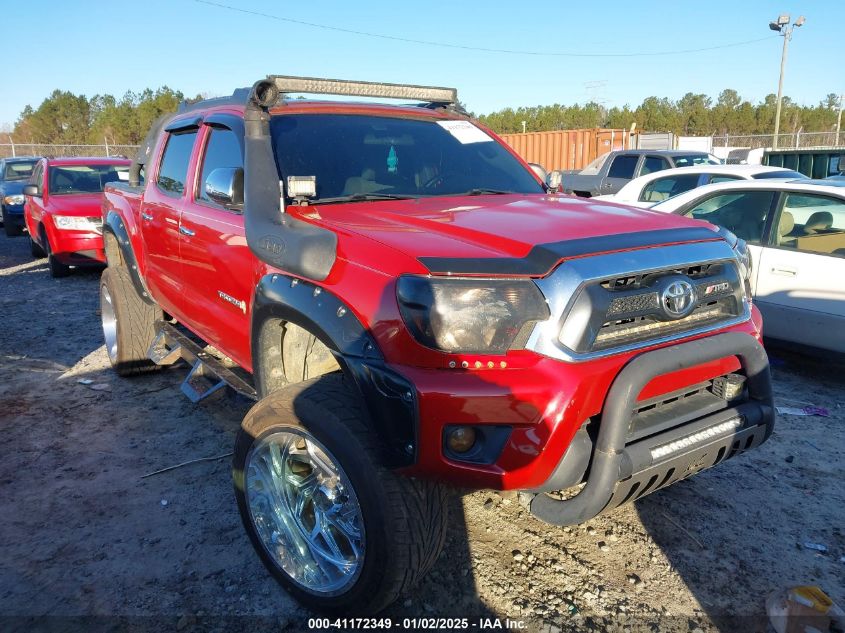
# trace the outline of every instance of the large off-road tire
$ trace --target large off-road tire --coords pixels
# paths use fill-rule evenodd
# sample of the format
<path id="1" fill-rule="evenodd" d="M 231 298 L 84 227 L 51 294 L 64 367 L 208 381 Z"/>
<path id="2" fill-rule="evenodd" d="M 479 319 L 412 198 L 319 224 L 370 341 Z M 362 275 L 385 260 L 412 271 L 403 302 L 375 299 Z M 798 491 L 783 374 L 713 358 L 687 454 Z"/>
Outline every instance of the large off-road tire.
<path id="1" fill-rule="evenodd" d="M 51 277 L 58 278 L 67 277 L 71 272 L 70 266 L 62 263 L 56 258 L 52 251 L 52 249 L 46 234 L 42 234 L 44 248 L 48 261 L 49 270 Z"/>
<path id="2" fill-rule="evenodd" d="M 16 237 L 22 235 L 22 227 L 16 222 L 11 220 L 7 213 L 5 207 L 2 210 L 2 216 L 4 231 L 7 237 Z"/>
<path id="3" fill-rule="evenodd" d="M 442 485 L 402 477 L 379 465 L 379 440 L 370 429 L 359 399 L 341 375 L 329 374 L 271 392 L 247 413 L 236 441 L 233 466 L 236 499 L 245 528 L 264 565 L 283 587 L 305 605 L 320 612 L 373 615 L 413 587 L 432 565 L 442 549 L 447 527 L 447 491 Z"/>
<path id="4" fill-rule="evenodd" d="M 159 307 L 147 304 L 137 293 L 127 270 L 122 266 L 110 266 L 103 271 L 100 283 L 100 310 L 106 349 L 111 365 L 120 376 L 136 375 L 153 371 L 160 368 L 148 358 L 149 347 L 155 337 L 155 322 L 163 317 Z"/>

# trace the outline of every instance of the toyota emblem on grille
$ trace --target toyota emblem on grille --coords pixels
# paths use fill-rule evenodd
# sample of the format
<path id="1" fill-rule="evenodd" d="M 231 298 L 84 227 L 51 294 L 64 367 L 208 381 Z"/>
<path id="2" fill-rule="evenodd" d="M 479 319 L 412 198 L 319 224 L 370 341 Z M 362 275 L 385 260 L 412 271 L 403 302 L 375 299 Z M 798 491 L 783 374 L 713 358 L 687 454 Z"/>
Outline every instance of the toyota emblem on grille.
<path id="1" fill-rule="evenodd" d="M 664 287 L 661 293 L 661 305 L 667 317 L 674 319 L 679 319 L 685 317 L 692 311 L 695 306 L 695 291 L 691 283 L 685 279 L 679 278 L 674 278 Z"/>

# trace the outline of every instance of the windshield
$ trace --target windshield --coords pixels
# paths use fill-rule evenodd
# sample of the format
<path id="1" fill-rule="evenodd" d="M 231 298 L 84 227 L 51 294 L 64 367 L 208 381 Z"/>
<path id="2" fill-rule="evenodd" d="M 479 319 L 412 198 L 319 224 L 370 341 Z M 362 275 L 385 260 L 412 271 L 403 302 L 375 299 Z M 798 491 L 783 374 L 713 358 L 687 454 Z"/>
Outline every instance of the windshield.
<path id="1" fill-rule="evenodd" d="M 690 155 L 677 155 L 673 157 L 674 162 L 676 167 L 685 167 L 697 165 L 717 165 L 722 163 L 716 158 L 707 154 L 692 154 Z"/>
<path id="2" fill-rule="evenodd" d="M 3 179 L 7 181 L 24 180 L 29 178 L 37 161 L 26 162 L 24 161 L 17 162 L 6 162 Z"/>
<path id="3" fill-rule="evenodd" d="M 284 183 L 289 176 L 316 177 L 316 193 L 313 202 L 371 198 L 419 197 L 508 192 L 530 194 L 544 191 L 531 171 L 522 166 L 510 152 L 468 121 L 438 121 L 376 116 L 326 114 L 276 115 L 271 124 L 273 143 L 280 174 Z"/>
<path id="4" fill-rule="evenodd" d="M 104 185 L 111 182 L 128 181 L 128 165 L 94 164 L 96 165 L 75 165 L 53 166 L 49 167 L 49 192 L 54 195 L 78 194 L 83 193 L 99 193 L 103 191 Z"/>

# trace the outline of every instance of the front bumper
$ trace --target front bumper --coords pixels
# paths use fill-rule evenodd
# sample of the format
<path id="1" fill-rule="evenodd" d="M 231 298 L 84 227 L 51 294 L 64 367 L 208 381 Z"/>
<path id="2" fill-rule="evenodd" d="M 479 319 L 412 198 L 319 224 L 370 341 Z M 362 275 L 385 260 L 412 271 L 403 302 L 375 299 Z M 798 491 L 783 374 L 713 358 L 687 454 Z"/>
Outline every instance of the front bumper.
<path id="1" fill-rule="evenodd" d="M 571 525 L 586 521 L 600 513 L 656 490 L 762 443 L 772 434 L 775 418 L 769 364 L 765 351 L 757 339 L 735 332 L 729 332 L 642 354 L 629 363 L 613 382 L 601 419 L 585 485 L 574 497 L 562 500 L 541 493 L 533 497 L 530 504 L 532 514 L 553 525 Z M 629 443 L 632 415 L 639 393 L 652 378 L 670 371 L 723 357 L 729 353 L 739 358 L 746 381 L 748 397 L 743 403 L 654 435 L 640 441 Z"/>
<path id="2" fill-rule="evenodd" d="M 86 231 L 61 230 L 51 226 L 48 230 L 48 237 L 53 255 L 63 264 L 77 266 L 106 264 L 103 238 L 102 234 Z"/>
<path id="3" fill-rule="evenodd" d="M 607 397 L 618 376 L 634 361 L 655 352 L 645 351 L 617 355 L 581 363 L 567 363 L 535 354 L 509 358 L 507 368 L 438 370 L 403 366 L 393 368 L 415 388 L 416 428 L 415 461 L 402 470 L 410 475 L 428 477 L 467 487 L 507 490 L 547 490 L 560 479 L 559 466 L 568 449 L 579 444 L 586 446 L 587 456 L 581 458 L 581 470 L 575 475 L 582 478 L 589 463 L 595 437 L 584 443 L 587 428 L 595 430 L 608 410 Z M 649 376 L 633 396 L 641 401 L 671 393 L 743 369 L 737 351 L 730 350 L 715 356 L 701 353 L 684 364 Z M 444 429 L 454 425 L 470 425 L 482 430 L 490 427 L 507 428 L 508 436 L 499 453 L 488 463 L 473 463 L 453 458 L 444 447 Z M 751 320 L 733 328 L 728 333 L 759 346 L 760 326 L 759 311 L 754 307 Z M 656 350 L 671 354 L 686 343 L 665 346 Z M 708 345 L 722 333 L 695 339 Z M 699 418 L 716 410 L 712 408 L 698 413 Z M 693 417 L 683 419 L 684 425 L 696 423 Z"/>

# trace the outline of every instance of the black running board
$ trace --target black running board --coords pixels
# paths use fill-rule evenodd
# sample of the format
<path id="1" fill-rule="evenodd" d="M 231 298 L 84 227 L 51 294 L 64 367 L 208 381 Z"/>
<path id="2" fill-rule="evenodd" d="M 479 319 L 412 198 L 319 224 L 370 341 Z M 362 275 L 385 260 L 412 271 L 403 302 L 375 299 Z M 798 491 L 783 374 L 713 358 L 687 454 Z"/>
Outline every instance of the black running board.
<path id="1" fill-rule="evenodd" d="M 256 390 L 250 383 L 225 366 L 220 360 L 202 349 L 198 344 L 176 329 L 172 324 L 161 321 L 155 323 L 156 336 L 148 351 L 149 358 L 157 365 L 171 365 L 182 359 L 193 367 L 181 385 L 181 390 L 192 402 L 197 403 L 224 389 L 227 385 L 239 393 L 254 400 L 258 400 Z"/>

